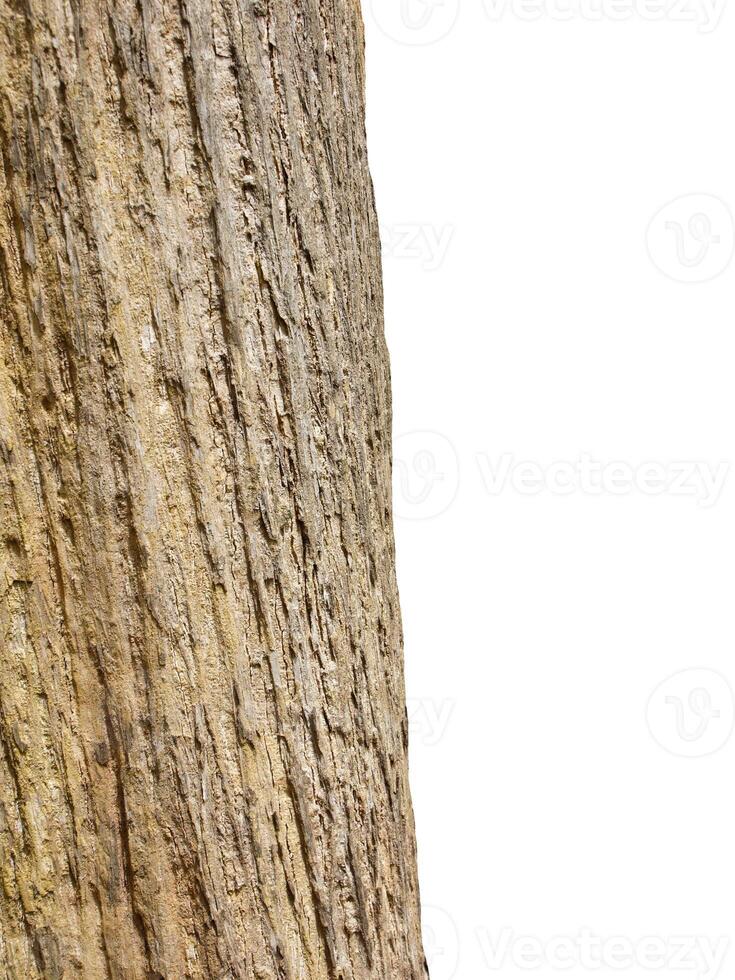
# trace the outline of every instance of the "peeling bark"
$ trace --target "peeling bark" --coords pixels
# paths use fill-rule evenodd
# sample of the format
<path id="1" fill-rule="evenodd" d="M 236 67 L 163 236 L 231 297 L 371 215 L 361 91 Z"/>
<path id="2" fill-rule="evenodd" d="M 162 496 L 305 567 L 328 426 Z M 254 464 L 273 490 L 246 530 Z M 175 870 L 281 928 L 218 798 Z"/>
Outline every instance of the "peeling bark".
<path id="1" fill-rule="evenodd" d="M 365 148 L 363 35 L 358 0 L 0 0 L 0 965 L 7 978 L 363 978 L 419 980 L 427 975 L 421 950 L 413 827 L 407 776 L 402 647 L 391 518 L 389 373 L 383 335 L 379 242 Z"/>

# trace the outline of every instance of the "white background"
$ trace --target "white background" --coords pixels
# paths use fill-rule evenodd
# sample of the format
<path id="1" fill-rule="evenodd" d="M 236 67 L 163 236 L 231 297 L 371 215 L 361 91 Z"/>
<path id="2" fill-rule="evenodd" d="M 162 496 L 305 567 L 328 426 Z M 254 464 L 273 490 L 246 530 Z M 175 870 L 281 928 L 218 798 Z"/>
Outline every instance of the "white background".
<path id="1" fill-rule="evenodd" d="M 735 966 L 735 745 L 732 733 L 735 662 L 735 323 L 732 213 L 735 201 L 735 10 L 703 0 L 548 0 L 362 0 L 367 34 L 369 148 L 383 238 L 387 333 L 393 372 L 396 528 L 411 728 L 411 777 L 417 824 L 426 946 L 433 980 L 525 977 L 714 978 L 701 952 L 728 943 L 719 978 L 731 980 Z"/>

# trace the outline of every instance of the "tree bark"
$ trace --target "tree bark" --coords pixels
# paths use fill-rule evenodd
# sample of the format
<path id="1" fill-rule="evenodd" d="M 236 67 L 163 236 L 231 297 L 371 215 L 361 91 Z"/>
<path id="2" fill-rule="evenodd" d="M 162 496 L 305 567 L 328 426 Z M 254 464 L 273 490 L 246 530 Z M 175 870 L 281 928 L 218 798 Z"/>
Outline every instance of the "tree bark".
<path id="1" fill-rule="evenodd" d="M 383 334 L 379 241 L 365 147 L 363 34 L 358 0 L 0 0 L 0 965 L 11 980 L 33 978 L 423 978 L 413 824 L 407 778 L 407 733 L 391 513 L 389 376 Z"/>

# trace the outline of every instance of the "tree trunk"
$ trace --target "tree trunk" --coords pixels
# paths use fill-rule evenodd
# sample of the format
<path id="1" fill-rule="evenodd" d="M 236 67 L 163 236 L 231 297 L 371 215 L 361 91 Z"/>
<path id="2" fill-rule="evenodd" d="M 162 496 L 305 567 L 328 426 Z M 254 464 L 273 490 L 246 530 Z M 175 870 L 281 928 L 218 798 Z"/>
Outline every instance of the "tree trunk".
<path id="1" fill-rule="evenodd" d="M 391 516 L 389 373 L 383 335 L 379 242 L 365 148 L 363 35 L 358 0 L 0 0 L 0 895 L 0 963 L 7 978 L 377 978 L 423 978 L 412 814 L 408 790 L 402 653 Z"/>

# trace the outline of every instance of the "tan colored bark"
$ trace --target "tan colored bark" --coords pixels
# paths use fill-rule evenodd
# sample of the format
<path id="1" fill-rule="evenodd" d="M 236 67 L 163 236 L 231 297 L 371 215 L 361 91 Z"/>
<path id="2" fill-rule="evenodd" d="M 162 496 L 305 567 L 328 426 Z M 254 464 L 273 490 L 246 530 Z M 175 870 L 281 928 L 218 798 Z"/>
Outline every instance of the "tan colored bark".
<path id="1" fill-rule="evenodd" d="M 391 519 L 389 374 L 383 336 L 379 243 L 365 149 L 362 23 L 355 0 L 0 0 L 0 973 L 13 980 L 32 978 L 423 978 L 413 828 L 407 777 L 402 650 Z"/>

